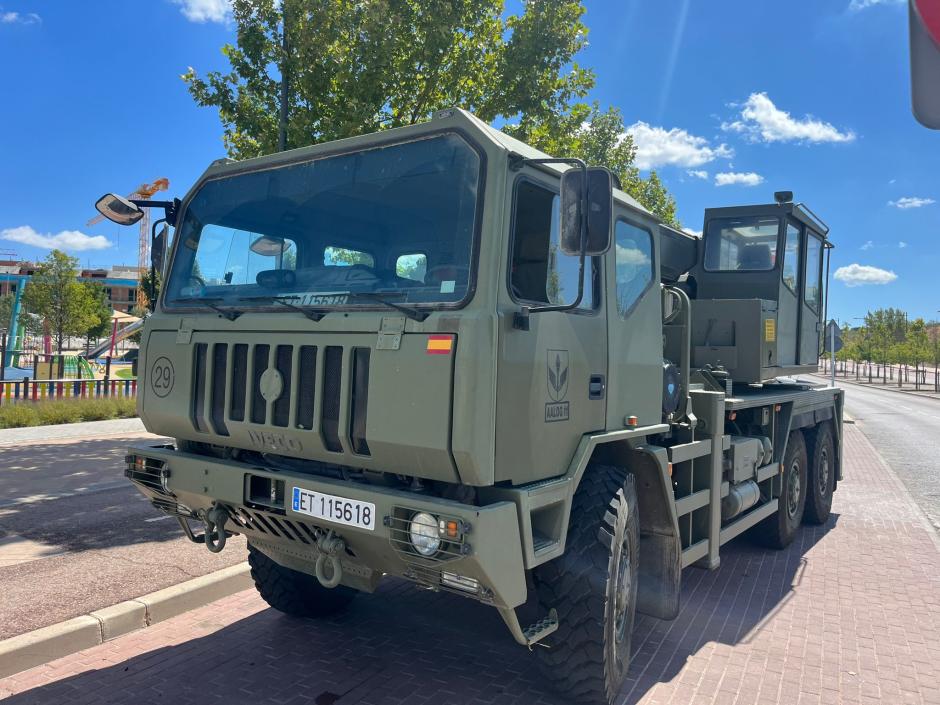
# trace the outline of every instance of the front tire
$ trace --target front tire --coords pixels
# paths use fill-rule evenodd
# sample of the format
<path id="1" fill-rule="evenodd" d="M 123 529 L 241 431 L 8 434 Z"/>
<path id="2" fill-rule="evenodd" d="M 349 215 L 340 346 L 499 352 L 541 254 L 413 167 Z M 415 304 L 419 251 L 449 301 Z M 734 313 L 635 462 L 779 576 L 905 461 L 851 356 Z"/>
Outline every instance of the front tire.
<path id="1" fill-rule="evenodd" d="M 768 517 L 754 527 L 753 532 L 758 541 L 764 545 L 778 550 L 787 547 L 793 540 L 802 520 L 805 508 L 808 476 L 807 467 L 807 453 L 803 433 L 797 429 L 790 434 L 784 459 L 783 486 L 778 502 L 778 509 L 776 513 Z"/>
<path id="2" fill-rule="evenodd" d="M 313 618 L 329 616 L 345 609 L 355 596 L 358 591 L 342 585 L 332 588 L 324 588 L 316 578 L 310 575 L 281 566 L 258 549 L 248 544 L 249 555 L 248 559 L 256 589 L 264 600 L 272 607 L 284 613 L 292 616 Z"/>
<path id="3" fill-rule="evenodd" d="M 831 429 L 829 423 L 822 423 L 818 428 L 809 449 L 808 486 L 804 519 L 805 523 L 819 525 L 824 524 L 828 519 L 831 511 L 835 479 L 834 446 Z"/>
<path id="4" fill-rule="evenodd" d="M 565 554 L 537 568 L 535 575 L 538 599 L 543 614 L 553 607 L 557 610 L 559 622 L 558 630 L 546 639 L 546 648 L 535 648 L 545 675 L 566 696 L 583 702 L 608 704 L 614 701 L 626 676 L 630 661 L 631 639 L 635 613 L 638 578 L 639 524 L 634 477 L 615 467 L 592 464 L 588 468 L 573 499 Z"/>

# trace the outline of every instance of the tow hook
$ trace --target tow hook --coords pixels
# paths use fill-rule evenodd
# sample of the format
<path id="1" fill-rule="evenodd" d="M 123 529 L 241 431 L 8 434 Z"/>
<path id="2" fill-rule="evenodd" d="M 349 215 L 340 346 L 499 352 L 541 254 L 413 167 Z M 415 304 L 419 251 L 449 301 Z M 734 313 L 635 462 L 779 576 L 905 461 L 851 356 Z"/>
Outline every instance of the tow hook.
<path id="1" fill-rule="evenodd" d="M 324 588 L 335 588 L 342 580 L 342 567 L 340 556 L 345 550 L 345 543 L 343 539 L 334 535 L 331 529 L 326 536 L 319 539 L 317 545 L 320 552 L 315 565 L 315 575 Z M 328 562 L 330 566 L 329 577 L 325 568 Z"/>
<path id="2" fill-rule="evenodd" d="M 210 552 L 219 553 L 225 548 L 226 538 L 225 524 L 229 517 L 227 510 L 223 507 L 219 505 L 215 505 L 205 514 L 205 530 L 204 539 L 206 547 Z"/>

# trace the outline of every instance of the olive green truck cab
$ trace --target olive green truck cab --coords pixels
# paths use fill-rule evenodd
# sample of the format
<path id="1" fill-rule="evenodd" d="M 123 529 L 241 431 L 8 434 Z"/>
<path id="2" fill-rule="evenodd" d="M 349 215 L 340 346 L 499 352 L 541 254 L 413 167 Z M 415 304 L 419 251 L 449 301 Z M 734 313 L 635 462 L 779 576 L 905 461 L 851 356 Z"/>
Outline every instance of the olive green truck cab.
<path id="1" fill-rule="evenodd" d="M 548 157 L 460 110 L 447 110 L 426 123 L 240 162 L 216 161 L 181 201 L 156 203 L 103 196 L 98 208 L 118 223 L 136 222 L 145 207 L 163 206 L 175 231 L 167 267 L 162 266 L 164 235 L 155 239 L 155 266 L 164 272 L 164 287 L 141 340 L 139 413 L 149 431 L 176 439 L 174 444 L 133 447 L 125 473 L 158 509 L 177 517 L 189 537 L 218 552 L 232 533 L 246 536 L 255 585 L 271 605 L 293 615 L 322 616 L 344 608 L 358 591 L 372 592 L 386 575 L 497 607 L 516 641 L 532 647 L 554 683 L 572 698 L 604 703 L 613 700 L 627 671 L 635 611 L 670 620 L 678 613 L 682 568 L 719 566 L 721 545 L 747 529 L 771 547 L 786 547 L 803 521 L 826 522 L 841 468 L 842 392 L 792 378 L 816 368 L 823 309 L 827 227 L 785 192 L 772 204 L 708 210 L 701 238 L 667 227 L 617 187 L 607 171 Z"/>

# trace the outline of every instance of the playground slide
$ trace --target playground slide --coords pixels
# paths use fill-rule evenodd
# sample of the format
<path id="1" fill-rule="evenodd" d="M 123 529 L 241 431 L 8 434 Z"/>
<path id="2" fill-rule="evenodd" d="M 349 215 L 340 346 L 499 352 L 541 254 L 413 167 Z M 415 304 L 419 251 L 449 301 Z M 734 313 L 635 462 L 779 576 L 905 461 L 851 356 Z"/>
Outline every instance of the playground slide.
<path id="1" fill-rule="evenodd" d="M 125 327 L 117 332 L 113 342 L 117 343 L 139 331 L 143 327 L 146 317 Z M 110 336 L 101 343 L 82 356 L 89 360 L 93 360 L 106 353 L 110 349 L 112 342 Z"/>

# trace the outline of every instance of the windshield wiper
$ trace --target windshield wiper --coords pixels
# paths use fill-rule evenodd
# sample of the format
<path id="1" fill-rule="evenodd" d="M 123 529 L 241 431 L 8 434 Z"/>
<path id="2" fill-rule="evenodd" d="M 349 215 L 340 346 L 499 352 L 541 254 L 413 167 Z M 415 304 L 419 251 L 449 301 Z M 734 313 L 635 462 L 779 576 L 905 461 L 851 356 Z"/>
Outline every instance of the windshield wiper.
<path id="1" fill-rule="evenodd" d="M 399 311 L 408 317 L 419 322 L 427 319 L 429 314 L 411 307 L 396 303 L 386 298 L 389 295 L 399 294 L 402 292 L 351 292 L 347 295 L 351 298 L 367 298 L 393 309 Z"/>
<path id="2" fill-rule="evenodd" d="M 174 299 L 169 303 L 178 304 L 199 304 L 204 305 L 216 311 L 228 320 L 233 321 L 237 319 L 243 312 L 236 309 L 225 309 L 217 305 L 218 302 L 224 302 L 225 299 L 218 297 L 189 297 Z"/>
<path id="3" fill-rule="evenodd" d="M 268 301 L 282 305 L 292 310 L 295 310 L 301 313 L 307 318 L 315 322 L 319 322 L 327 313 L 324 309 L 297 305 L 290 300 L 300 298 L 295 296 L 281 296 L 270 295 L 264 296 L 241 297 L 237 300 L 244 302 L 257 302 Z"/>

